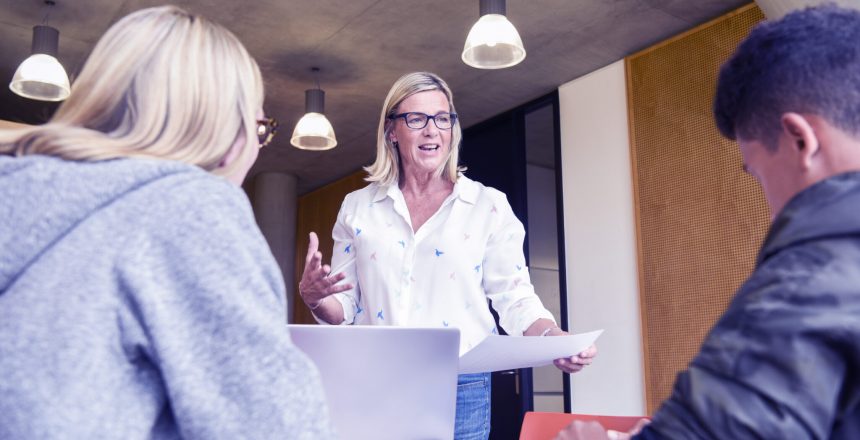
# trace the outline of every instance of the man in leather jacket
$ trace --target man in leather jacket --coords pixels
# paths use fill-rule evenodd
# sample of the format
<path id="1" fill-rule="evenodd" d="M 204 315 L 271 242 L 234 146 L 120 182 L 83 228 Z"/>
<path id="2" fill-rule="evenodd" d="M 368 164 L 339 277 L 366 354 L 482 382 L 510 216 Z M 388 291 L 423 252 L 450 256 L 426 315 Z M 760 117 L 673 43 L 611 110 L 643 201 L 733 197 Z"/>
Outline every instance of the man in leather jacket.
<path id="1" fill-rule="evenodd" d="M 758 25 L 721 70 L 713 111 L 721 134 L 739 143 L 746 171 L 760 182 L 774 219 L 757 259 L 755 269 L 709 334 L 687 370 L 678 375 L 671 395 L 634 439 L 718 439 L 860 439 L 860 12 L 830 5 L 791 13 L 781 20 Z M 608 438 L 602 428 L 593 424 L 575 423 L 559 434 L 559 438 Z"/>

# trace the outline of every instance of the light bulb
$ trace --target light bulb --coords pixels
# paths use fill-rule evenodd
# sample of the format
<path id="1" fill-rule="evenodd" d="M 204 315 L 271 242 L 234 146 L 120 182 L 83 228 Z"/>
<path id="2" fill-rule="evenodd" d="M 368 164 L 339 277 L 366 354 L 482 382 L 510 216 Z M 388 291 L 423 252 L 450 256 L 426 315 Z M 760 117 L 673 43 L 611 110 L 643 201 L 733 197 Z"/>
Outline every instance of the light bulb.
<path id="1" fill-rule="evenodd" d="M 468 35 L 462 55 L 462 60 L 467 64 L 473 67 L 487 69 L 496 69 L 508 67 L 518 64 L 525 58 L 526 53 L 519 35 L 515 28 L 504 15 L 496 14 L 487 14 L 482 16 L 473 26 Z"/>

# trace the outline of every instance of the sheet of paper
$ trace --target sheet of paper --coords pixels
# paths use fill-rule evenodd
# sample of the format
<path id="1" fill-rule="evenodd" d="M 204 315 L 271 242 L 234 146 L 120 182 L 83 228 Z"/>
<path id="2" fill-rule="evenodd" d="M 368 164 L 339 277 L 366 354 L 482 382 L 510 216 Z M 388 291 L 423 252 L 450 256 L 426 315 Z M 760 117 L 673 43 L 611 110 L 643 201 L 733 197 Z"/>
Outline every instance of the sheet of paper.
<path id="1" fill-rule="evenodd" d="M 527 336 L 521 337 L 511 336 L 491 335 L 474 348 L 461 356 L 459 362 L 459 374 L 479 373 L 521 368 L 535 367 L 551 364 L 554 359 L 571 356 L 581 352 L 590 346 L 603 331 L 602 329 L 585 333 L 564 336 L 534 337 Z"/>

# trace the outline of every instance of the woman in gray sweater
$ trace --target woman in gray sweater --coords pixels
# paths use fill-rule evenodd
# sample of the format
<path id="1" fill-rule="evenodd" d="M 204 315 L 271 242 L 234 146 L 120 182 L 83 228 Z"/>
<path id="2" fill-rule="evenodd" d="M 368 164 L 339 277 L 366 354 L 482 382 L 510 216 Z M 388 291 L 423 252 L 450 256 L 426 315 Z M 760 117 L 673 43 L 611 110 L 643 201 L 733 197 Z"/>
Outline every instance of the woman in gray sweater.
<path id="1" fill-rule="evenodd" d="M 0 133 L 0 438 L 256 438 L 328 438 L 332 437 L 318 373 L 308 359 L 292 345 L 284 321 L 284 282 L 239 185 L 272 133 L 274 123 L 262 115 L 263 87 L 257 65 L 234 35 L 214 23 L 172 6 L 137 11 L 114 24 L 97 44 L 74 85 L 70 96 L 47 125 Z"/>

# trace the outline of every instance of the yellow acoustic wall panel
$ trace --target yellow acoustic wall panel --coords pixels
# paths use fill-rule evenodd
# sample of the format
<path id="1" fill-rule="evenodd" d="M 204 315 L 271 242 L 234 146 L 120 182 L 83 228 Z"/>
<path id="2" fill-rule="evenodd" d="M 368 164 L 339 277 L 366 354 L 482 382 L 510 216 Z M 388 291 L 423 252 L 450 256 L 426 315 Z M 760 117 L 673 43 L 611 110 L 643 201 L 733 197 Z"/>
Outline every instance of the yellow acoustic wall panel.
<path id="1" fill-rule="evenodd" d="M 17 129 L 29 127 L 30 125 L 25 124 L 17 122 L 15 122 L 4 120 L 0 120 L 0 130 L 9 129 Z"/>
<path id="2" fill-rule="evenodd" d="M 767 230 L 769 215 L 763 195 L 753 178 L 742 171 L 742 159 L 735 143 L 721 137 L 713 120 L 712 105 L 719 68 L 754 25 L 765 18 L 756 6 L 749 5 L 626 59 L 634 194 L 637 219 L 646 389 L 648 410 L 651 414 L 669 394 L 676 374 L 687 366 L 707 333 L 724 310 L 736 290 L 752 270 L 757 250 Z"/>

